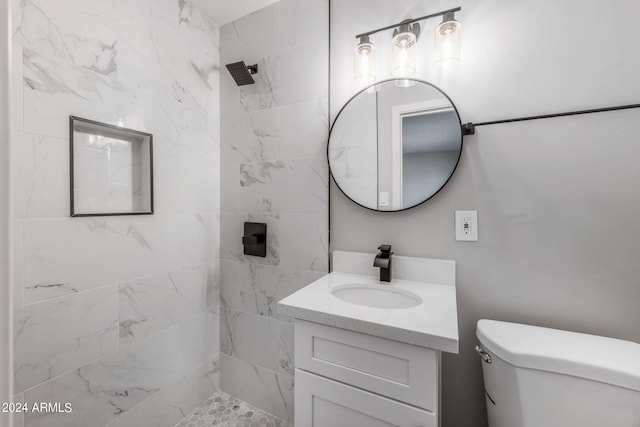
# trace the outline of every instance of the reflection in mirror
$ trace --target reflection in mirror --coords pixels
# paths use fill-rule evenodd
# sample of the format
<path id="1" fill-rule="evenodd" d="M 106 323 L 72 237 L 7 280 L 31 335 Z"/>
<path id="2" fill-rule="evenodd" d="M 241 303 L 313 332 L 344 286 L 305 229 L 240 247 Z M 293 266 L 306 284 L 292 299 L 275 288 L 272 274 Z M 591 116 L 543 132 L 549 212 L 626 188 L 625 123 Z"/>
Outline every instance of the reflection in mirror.
<path id="1" fill-rule="evenodd" d="M 377 84 L 377 92 L 363 91 L 350 100 L 337 116 L 331 131 L 328 152 L 331 171 L 337 186 L 354 202 L 372 210 L 396 211 L 411 208 L 429 199 L 443 187 L 454 172 L 460 156 L 462 145 L 461 123 L 455 108 L 447 96 L 434 86 L 420 81 L 408 87 L 401 87 L 392 80 Z"/>

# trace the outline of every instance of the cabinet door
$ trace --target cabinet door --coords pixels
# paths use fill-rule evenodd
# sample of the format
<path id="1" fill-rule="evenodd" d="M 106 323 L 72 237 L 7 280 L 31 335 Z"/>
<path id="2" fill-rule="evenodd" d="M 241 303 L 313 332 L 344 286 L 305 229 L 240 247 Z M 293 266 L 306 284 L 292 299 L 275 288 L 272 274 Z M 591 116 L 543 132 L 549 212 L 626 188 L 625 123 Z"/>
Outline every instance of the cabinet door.
<path id="1" fill-rule="evenodd" d="M 300 370 L 296 368 L 295 379 L 296 383 L 295 394 L 295 427 L 436 427 L 436 421 L 435 414 L 369 392 Z"/>
<path id="2" fill-rule="evenodd" d="M 295 323 L 295 349 L 296 367 L 329 378 L 430 411 L 435 413 L 438 408 L 439 356 L 437 351 L 404 343 L 297 319 Z"/>

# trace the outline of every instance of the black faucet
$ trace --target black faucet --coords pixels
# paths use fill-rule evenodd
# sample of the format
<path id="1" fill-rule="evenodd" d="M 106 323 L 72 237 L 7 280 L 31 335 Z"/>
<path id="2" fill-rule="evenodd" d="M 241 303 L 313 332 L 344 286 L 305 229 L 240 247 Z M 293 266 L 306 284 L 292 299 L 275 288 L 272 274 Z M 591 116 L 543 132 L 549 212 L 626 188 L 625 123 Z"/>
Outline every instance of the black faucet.
<path id="1" fill-rule="evenodd" d="M 378 248 L 380 251 L 376 256 L 374 260 L 374 267 L 380 267 L 380 281 L 387 282 L 391 282 L 392 270 L 392 257 L 393 252 L 391 252 L 392 245 L 382 245 Z"/>

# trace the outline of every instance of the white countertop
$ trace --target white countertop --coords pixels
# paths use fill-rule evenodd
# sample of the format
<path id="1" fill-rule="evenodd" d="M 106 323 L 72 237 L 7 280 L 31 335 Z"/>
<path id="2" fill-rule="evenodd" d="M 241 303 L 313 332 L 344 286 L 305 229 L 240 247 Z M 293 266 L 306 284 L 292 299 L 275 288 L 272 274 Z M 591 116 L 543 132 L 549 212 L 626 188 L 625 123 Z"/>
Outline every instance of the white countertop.
<path id="1" fill-rule="evenodd" d="M 381 284 L 377 278 L 363 275 L 333 272 L 280 301 L 278 307 L 280 313 L 297 318 L 362 333 L 452 353 L 458 353 L 458 331 L 456 293 L 456 286 L 436 284 L 405 280 L 394 280 L 389 284 Z M 366 284 L 396 287 L 413 293 L 422 298 L 422 303 L 412 308 L 392 309 L 368 307 L 346 302 L 332 295 L 331 291 L 334 287 L 346 284 Z"/>

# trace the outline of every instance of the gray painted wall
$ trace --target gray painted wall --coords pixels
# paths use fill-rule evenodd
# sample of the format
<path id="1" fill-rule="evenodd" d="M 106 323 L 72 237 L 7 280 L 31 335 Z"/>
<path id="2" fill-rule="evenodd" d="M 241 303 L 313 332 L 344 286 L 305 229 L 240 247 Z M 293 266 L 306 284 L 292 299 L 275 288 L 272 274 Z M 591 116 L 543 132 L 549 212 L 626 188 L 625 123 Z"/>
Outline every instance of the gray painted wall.
<path id="1" fill-rule="evenodd" d="M 448 427 L 483 427 L 486 423 L 480 362 L 474 354 L 476 320 L 486 318 L 526 323 L 603 335 L 640 342 L 640 264 L 640 245 L 636 237 L 640 231 L 640 171 L 637 135 L 640 130 L 640 110 L 590 115 L 478 128 L 476 136 L 466 137 L 460 166 L 448 186 L 430 202 L 402 213 L 375 213 L 352 204 L 331 185 L 331 249 L 371 251 L 381 243 L 391 243 L 396 254 L 456 260 L 461 354 L 443 357 L 443 426 Z M 603 4 L 573 0 L 564 2 L 438 1 L 427 3 L 415 0 L 403 2 L 404 9 L 392 0 L 343 0 L 331 2 L 331 117 L 357 88 L 353 87 L 351 54 L 357 33 L 419 15 L 461 5 L 464 36 L 461 66 L 444 74 L 427 63 L 431 48 L 429 36 L 420 41 L 419 76 L 436 84 L 453 98 L 464 122 L 639 102 L 640 32 L 634 18 L 640 11 L 640 4 L 630 0 L 618 1 L 615 12 Z M 454 241 L 454 210 L 478 209 L 480 242 L 472 243 Z M 388 71 L 379 69 L 378 78 L 387 78 Z M 383 38 L 377 35 L 372 42 L 382 44 Z M 379 64 L 384 64 L 384 54 L 379 54 Z"/>

